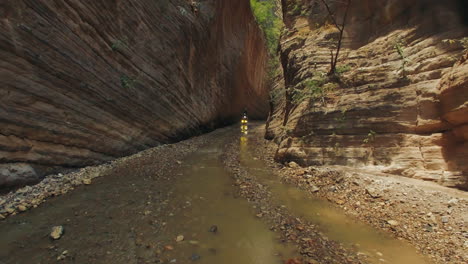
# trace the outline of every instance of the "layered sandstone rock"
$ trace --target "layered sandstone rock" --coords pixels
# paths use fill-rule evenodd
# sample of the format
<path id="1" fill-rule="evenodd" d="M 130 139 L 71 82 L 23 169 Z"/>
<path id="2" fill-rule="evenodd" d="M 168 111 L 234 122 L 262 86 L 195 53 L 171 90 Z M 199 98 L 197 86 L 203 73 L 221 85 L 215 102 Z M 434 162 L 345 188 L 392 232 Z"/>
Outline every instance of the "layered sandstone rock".
<path id="1" fill-rule="evenodd" d="M 72 1 L 51 1 L 5 0 L 0 5 L 0 156 L 1 168 L 0 185 L 6 184 L 7 176 L 33 170 L 30 175 L 46 173 L 44 168 L 78 167 L 100 163 L 157 145 L 178 140 L 236 119 L 243 108 L 247 107 L 252 117 L 261 118 L 267 115 L 268 108 L 266 87 L 263 80 L 266 55 L 263 38 L 254 20 L 247 0 L 216 1 L 212 0 L 195 1 L 198 5 L 195 12 L 189 1 L 184 0 Z"/>
<path id="2" fill-rule="evenodd" d="M 458 40 L 468 35 L 466 18 L 460 11 L 459 1 L 375 1 L 353 1 L 345 31 L 343 48 L 338 65 L 343 72 L 339 77 L 331 80 L 333 89 L 300 101 L 290 99 L 305 89 L 311 89 L 306 85 L 312 80 L 327 80 L 326 74 L 330 67 L 330 53 L 337 37 L 337 29 L 328 22 L 327 13 L 320 1 L 284 1 L 283 6 L 286 28 L 282 36 L 280 48 L 284 78 L 284 85 L 279 84 L 273 93 L 282 95 L 275 101 L 266 136 L 275 139 L 279 145 L 277 159 L 281 161 L 293 160 L 304 165 L 328 165 L 335 164 L 380 170 L 405 176 L 436 181 L 444 185 L 467 189 L 468 164 L 467 129 L 468 119 L 468 71 L 465 52 L 459 42 L 445 43 L 445 39 Z M 335 5 L 331 8 L 337 11 L 337 19 L 342 17 L 344 6 Z"/>

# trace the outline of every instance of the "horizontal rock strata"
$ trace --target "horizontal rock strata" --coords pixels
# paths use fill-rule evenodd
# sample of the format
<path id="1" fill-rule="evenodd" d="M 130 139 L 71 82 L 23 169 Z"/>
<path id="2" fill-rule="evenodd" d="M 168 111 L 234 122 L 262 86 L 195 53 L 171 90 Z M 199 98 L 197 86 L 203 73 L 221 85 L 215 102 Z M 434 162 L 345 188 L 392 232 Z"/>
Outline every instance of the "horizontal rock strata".
<path id="1" fill-rule="evenodd" d="M 462 38 L 468 36 L 466 16 L 460 12 L 460 1 L 380 1 L 352 1 L 344 34 L 343 45 L 338 66 L 341 73 L 328 90 L 319 92 L 298 102 L 293 102 L 294 95 L 300 94 L 304 89 L 310 89 L 310 81 L 327 79 L 326 74 L 330 68 L 330 52 L 336 43 L 338 31 L 329 21 L 326 10 L 320 1 L 283 1 L 284 17 L 286 28 L 281 40 L 280 51 L 285 84 L 276 86 L 274 93 L 280 95 L 274 103 L 274 110 L 269 119 L 267 137 L 274 139 L 280 145 L 276 156 L 279 161 L 295 161 L 304 165 L 342 165 L 379 168 L 385 171 L 410 177 L 435 181 L 443 185 L 467 189 L 468 165 L 467 127 L 468 121 L 468 71 L 466 59 L 468 55 L 461 42 Z M 341 19 L 345 8 L 340 5 L 332 5 L 331 10 L 337 10 L 336 18 Z"/>
<path id="2" fill-rule="evenodd" d="M 266 118 L 268 108 L 266 87 L 263 79 L 266 54 L 263 36 L 253 18 L 248 1 L 216 1 L 212 0 L 196 1 L 194 6 L 187 0 L 71 1 L 53 1 L 5 0 L 0 6 L 0 161 L 5 166 L 0 171 L 0 186 L 11 183 L 8 177 L 28 166 L 38 175 L 44 174 L 38 168 L 73 168 L 97 164 L 168 142 L 173 142 L 237 119 L 245 106 L 253 118 Z"/>

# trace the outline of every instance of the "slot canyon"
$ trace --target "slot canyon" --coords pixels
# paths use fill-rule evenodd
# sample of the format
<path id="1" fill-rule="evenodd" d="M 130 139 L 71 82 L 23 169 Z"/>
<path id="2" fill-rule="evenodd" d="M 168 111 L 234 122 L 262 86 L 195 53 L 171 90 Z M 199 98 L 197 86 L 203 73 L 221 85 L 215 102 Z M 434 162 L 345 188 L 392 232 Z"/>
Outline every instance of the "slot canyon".
<path id="1" fill-rule="evenodd" d="M 387 263 L 404 264 L 435 263 L 468 263 L 468 2 L 462 0 L 136 0 L 0 0 L 0 263 L 229 263 L 262 264 Z"/>

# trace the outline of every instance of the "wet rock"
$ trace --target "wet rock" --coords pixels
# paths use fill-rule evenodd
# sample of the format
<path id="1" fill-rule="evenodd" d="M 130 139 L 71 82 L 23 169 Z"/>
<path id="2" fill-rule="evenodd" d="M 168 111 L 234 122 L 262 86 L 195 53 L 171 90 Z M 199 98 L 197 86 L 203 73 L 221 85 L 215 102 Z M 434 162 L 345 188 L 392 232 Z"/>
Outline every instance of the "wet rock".
<path id="1" fill-rule="evenodd" d="M 52 229 L 51 233 L 50 234 L 50 238 L 54 240 L 57 240 L 61 238 L 64 232 L 64 230 L 63 226 L 54 226 Z"/>
<path id="2" fill-rule="evenodd" d="M 209 232 L 216 233 L 217 233 L 218 229 L 217 225 L 212 225 L 209 230 Z"/>
<path id="3" fill-rule="evenodd" d="M 310 186 L 310 191 L 313 193 L 315 193 L 319 191 L 320 189 L 316 186 L 312 184 Z"/>
<path id="4" fill-rule="evenodd" d="M 182 235 L 178 235 L 176 238 L 176 242 L 182 242 L 184 240 L 184 236 Z"/>
<path id="5" fill-rule="evenodd" d="M 7 207 L 7 209 L 6 207 L 4 211 L 9 214 L 13 214 L 15 211 L 13 208 L 9 207 Z"/>
<path id="6" fill-rule="evenodd" d="M 198 245 L 199 243 L 200 242 L 195 240 L 191 240 L 190 239 L 189 244 L 194 245 Z"/>
<path id="7" fill-rule="evenodd" d="M 170 251 L 174 250 L 174 247 L 170 245 L 166 245 L 165 247 L 164 245 L 164 249 L 168 251 Z"/>
<path id="8" fill-rule="evenodd" d="M 143 212 L 143 215 L 147 216 L 145 215 L 149 215 L 153 212 L 152 211 L 146 210 Z"/>
<path id="9" fill-rule="evenodd" d="M 27 207 L 24 205 L 22 204 L 17 207 L 18 211 L 23 212 L 27 211 Z"/>
<path id="10" fill-rule="evenodd" d="M 84 185 L 90 185 L 92 183 L 91 179 L 83 179 L 82 181 Z"/>
<path id="11" fill-rule="evenodd" d="M 61 255 L 60 254 L 57 258 L 58 261 L 63 260 L 66 258 L 67 258 L 68 252 L 68 250 L 66 250 L 62 252 Z"/>
<path id="12" fill-rule="evenodd" d="M 200 259 L 201 257 L 201 256 L 195 253 L 191 255 L 190 260 L 192 261 L 196 261 Z"/>

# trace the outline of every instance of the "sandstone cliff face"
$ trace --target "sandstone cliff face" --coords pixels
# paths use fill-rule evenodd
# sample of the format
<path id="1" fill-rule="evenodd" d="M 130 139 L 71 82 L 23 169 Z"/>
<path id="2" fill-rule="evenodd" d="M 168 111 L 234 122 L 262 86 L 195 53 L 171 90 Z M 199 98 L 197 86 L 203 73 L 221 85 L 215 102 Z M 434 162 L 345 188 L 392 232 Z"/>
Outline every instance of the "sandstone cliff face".
<path id="1" fill-rule="evenodd" d="M 254 20 L 247 0 L 206 0 L 198 1 L 197 13 L 187 0 L 127 0 L 84 1 L 36 0 L 4 0 L 0 5 L 0 160 L 0 187 L 23 175 L 39 175 L 49 172 L 51 168 L 63 168 L 78 167 L 100 163 L 164 143 L 175 141 L 236 119 L 243 108 L 247 107 L 252 117 L 261 118 L 268 114 L 267 92 L 263 79 L 266 57 L 263 37 Z"/>
<path id="2" fill-rule="evenodd" d="M 463 1 L 379 1 L 353 1 L 345 31 L 343 48 L 338 65 L 343 72 L 330 90 L 311 98 L 291 103 L 291 96 L 307 88 L 307 81 L 323 78 L 330 67 L 330 52 L 338 30 L 327 22 L 327 13 L 320 1 L 300 1 L 282 0 L 286 27 L 280 45 L 284 79 L 284 84 L 278 83 L 273 93 L 282 95 L 274 102 L 274 109 L 269 118 L 267 137 L 274 138 L 279 145 L 277 159 L 281 161 L 294 161 L 307 165 L 341 165 L 380 170 L 405 176 L 435 181 L 444 185 L 468 189 L 468 161 L 467 129 L 468 121 L 468 65 L 466 61 L 467 54 L 458 41 L 452 44 L 443 42 L 444 39 L 460 39 L 468 35 L 466 14 L 462 14 Z M 333 6 L 341 17 L 344 6 Z"/>

